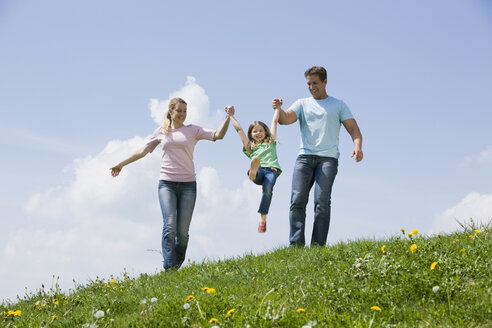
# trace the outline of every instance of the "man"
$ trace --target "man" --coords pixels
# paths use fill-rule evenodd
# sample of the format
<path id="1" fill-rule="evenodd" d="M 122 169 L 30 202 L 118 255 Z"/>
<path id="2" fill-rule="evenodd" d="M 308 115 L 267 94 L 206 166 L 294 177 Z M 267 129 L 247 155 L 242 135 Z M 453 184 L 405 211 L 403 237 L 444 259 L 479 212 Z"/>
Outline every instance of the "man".
<path id="1" fill-rule="evenodd" d="M 282 99 L 274 99 L 271 107 L 280 109 L 279 123 L 285 125 L 299 121 L 301 133 L 301 140 L 300 151 L 295 166 L 293 175 L 290 212 L 290 232 L 289 241 L 291 246 L 305 246 L 305 227 L 306 207 L 310 190 L 315 182 L 314 198 L 315 208 L 314 223 L 311 241 L 311 245 L 325 246 L 326 242 L 330 220 L 331 191 L 337 171 L 339 153 L 338 148 L 340 127 L 342 123 L 351 136 L 354 143 L 354 148 L 351 155 L 357 163 L 363 159 L 362 144 L 362 136 L 358 126 L 349 109 L 344 102 L 328 95 L 326 91 L 327 75 L 325 68 L 316 66 L 308 69 L 305 73 L 308 88 L 313 97 L 297 100 L 288 110 L 284 111 L 280 108 L 282 104 Z"/>

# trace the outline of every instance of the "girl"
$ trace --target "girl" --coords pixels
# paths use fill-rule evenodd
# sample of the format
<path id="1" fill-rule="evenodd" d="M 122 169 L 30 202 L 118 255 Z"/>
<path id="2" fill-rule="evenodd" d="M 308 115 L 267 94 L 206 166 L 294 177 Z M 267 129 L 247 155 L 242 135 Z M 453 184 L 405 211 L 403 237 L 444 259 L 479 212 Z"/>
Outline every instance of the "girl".
<path id="1" fill-rule="evenodd" d="M 250 165 L 250 169 L 248 172 L 249 177 L 256 185 L 262 185 L 262 196 L 258 212 L 260 213 L 260 222 L 258 226 L 258 232 L 262 233 L 266 232 L 266 220 L 271 202 L 273 188 L 277 178 L 282 172 L 279 165 L 276 150 L 276 143 L 277 125 L 279 118 L 280 111 L 276 108 L 273 116 L 270 129 L 262 121 L 254 121 L 249 125 L 247 136 L 240 125 L 234 117 L 234 106 L 228 106 L 226 111 L 230 117 L 232 124 L 238 133 L 244 146 L 243 151 L 245 155 L 252 159 Z"/>
<path id="2" fill-rule="evenodd" d="M 110 169 L 113 177 L 117 177 L 123 167 L 142 158 L 153 151 L 160 142 L 163 150 L 158 189 L 158 195 L 163 218 L 162 245 L 162 252 L 164 260 L 164 269 L 178 269 L 184 261 L 189 237 L 188 233 L 196 198 L 196 179 L 193 158 L 193 153 L 196 143 L 203 139 L 213 141 L 223 139 L 227 131 L 230 119 L 228 115 L 219 129 L 215 131 L 190 124 L 184 125 L 187 113 L 187 104 L 182 98 L 174 98 L 169 101 L 168 111 L 165 116 L 163 125 L 155 130 L 145 145 L 133 155 Z"/>

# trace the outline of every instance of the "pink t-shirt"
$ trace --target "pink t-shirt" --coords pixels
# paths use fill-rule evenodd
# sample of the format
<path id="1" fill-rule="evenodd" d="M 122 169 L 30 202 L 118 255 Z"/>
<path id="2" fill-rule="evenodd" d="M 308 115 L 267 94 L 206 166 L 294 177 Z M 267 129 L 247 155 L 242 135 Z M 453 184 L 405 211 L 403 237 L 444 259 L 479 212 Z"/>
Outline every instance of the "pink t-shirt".
<path id="1" fill-rule="evenodd" d="M 214 141 L 215 131 L 191 124 L 189 125 L 184 125 L 176 129 L 169 128 L 168 134 L 163 134 L 161 127 L 157 128 L 150 137 L 145 146 L 145 150 L 151 153 L 156 148 L 159 143 L 162 143 L 162 148 L 163 152 L 159 179 L 164 180 L 178 182 L 190 182 L 196 180 L 195 170 L 193 160 L 193 154 L 196 143 L 200 140 L 204 139 Z"/>

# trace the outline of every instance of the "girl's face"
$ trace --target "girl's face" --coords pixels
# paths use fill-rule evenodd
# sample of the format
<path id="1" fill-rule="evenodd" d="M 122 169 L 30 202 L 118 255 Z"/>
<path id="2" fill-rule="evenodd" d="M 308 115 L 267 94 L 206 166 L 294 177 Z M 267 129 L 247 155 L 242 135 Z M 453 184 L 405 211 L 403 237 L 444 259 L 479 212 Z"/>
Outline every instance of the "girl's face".
<path id="1" fill-rule="evenodd" d="M 253 140 L 257 141 L 261 141 L 265 138 L 266 134 L 266 133 L 265 129 L 260 125 L 259 124 L 255 125 L 251 131 L 251 136 Z"/>
<path id="2" fill-rule="evenodd" d="M 178 103 L 172 110 L 169 110 L 170 115 L 173 122 L 175 124 L 181 125 L 185 121 L 187 114 L 187 105 L 182 103 Z"/>

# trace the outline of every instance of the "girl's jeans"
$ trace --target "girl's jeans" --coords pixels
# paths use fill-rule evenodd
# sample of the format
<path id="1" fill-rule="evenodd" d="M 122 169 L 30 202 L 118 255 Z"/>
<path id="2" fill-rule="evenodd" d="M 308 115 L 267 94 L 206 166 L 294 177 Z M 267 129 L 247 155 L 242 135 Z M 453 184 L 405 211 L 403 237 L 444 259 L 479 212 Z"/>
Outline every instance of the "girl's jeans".
<path id="1" fill-rule="evenodd" d="M 274 169 L 270 168 L 259 167 L 255 180 L 253 182 L 258 185 L 262 185 L 262 196 L 259 208 L 258 213 L 263 214 L 268 214 L 270 205 L 271 204 L 273 188 L 276 182 L 277 177 L 277 173 Z"/>
<path id="2" fill-rule="evenodd" d="M 159 180 L 158 193 L 163 219 L 162 244 L 162 252 L 164 260 L 164 269 L 179 268 L 184 261 L 188 242 L 189 235 L 188 234 L 194 208 L 196 197 L 196 181 L 188 182 L 176 182 Z"/>
<path id="3" fill-rule="evenodd" d="M 289 240 L 291 246 L 303 246 L 305 243 L 305 236 L 304 231 L 305 227 L 306 207 L 310 190 L 315 182 L 314 199 L 314 223 L 311 241 L 311 245 L 316 245 L 325 246 L 330 222 L 331 198 L 331 193 L 334 180 L 337 173 L 338 163 L 338 159 L 330 157 L 324 157 L 313 155 L 299 155 L 296 162 L 293 174 L 290 213 L 290 233 Z"/>

